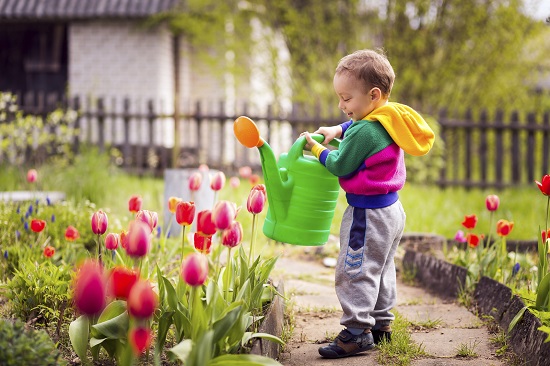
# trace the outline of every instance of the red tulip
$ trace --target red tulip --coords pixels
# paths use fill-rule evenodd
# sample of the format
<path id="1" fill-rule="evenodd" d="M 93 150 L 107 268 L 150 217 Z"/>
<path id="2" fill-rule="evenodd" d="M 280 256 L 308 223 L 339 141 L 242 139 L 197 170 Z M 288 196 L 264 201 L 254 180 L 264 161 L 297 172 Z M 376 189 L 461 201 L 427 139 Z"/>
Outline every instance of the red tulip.
<path id="1" fill-rule="evenodd" d="M 541 232 L 541 236 L 543 244 L 548 239 L 550 239 L 550 229 L 546 230 L 548 231 L 542 230 Z"/>
<path id="2" fill-rule="evenodd" d="M 72 226 L 68 226 L 65 232 L 65 236 L 66 240 L 71 241 L 73 241 L 79 238 L 80 237 L 79 234 L 78 230 L 74 227 Z"/>
<path id="3" fill-rule="evenodd" d="M 250 192 L 247 201 L 247 209 L 250 213 L 255 214 L 259 214 L 263 210 L 267 196 L 266 191 L 266 187 L 262 184 L 258 184 L 253 187 Z"/>
<path id="4" fill-rule="evenodd" d="M 509 235 L 513 228 L 514 223 L 506 220 L 499 220 L 496 225 L 496 230 L 498 235 L 501 236 L 505 236 Z"/>
<path id="5" fill-rule="evenodd" d="M 128 230 L 127 238 L 125 238 L 127 245 L 125 249 L 128 255 L 132 257 L 143 257 L 148 253 L 151 241 L 151 232 L 149 226 L 141 221 L 135 220 L 130 222 Z"/>
<path id="6" fill-rule="evenodd" d="M 218 171 L 211 177 L 210 186 L 212 190 L 217 191 L 221 190 L 224 186 L 226 181 L 226 177 L 224 173 L 222 171 Z"/>
<path id="7" fill-rule="evenodd" d="M 176 207 L 176 220 L 179 225 L 187 225 L 185 226 L 191 225 L 194 219 L 196 207 L 194 201 L 186 202 L 181 201 Z"/>
<path id="8" fill-rule="evenodd" d="M 150 329 L 146 327 L 138 327 L 130 330 L 128 337 L 133 350 L 135 356 L 139 356 L 141 354 L 150 347 L 152 339 L 152 333 Z"/>
<path id="9" fill-rule="evenodd" d="M 129 210 L 131 213 L 135 213 L 141 210 L 142 204 L 142 197 L 138 195 L 133 195 L 129 200 L 128 204 Z"/>
<path id="10" fill-rule="evenodd" d="M 206 256 L 202 254 L 198 253 L 192 253 L 183 259 L 181 267 L 181 277 L 188 285 L 193 286 L 201 286 L 206 281 L 208 274 L 208 260 Z"/>
<path id="11" fill-rule="evenodd" d="M 245 179 L 250 177 L 252 173 L 252 169 L 248 166 L 244 166 L 244 167 L 239 168 L 239 173 L 240 177 Z"/>
<path id="12" fill-rule="evenodd" d="M 233 221 L 231 225 L 228 229 L 223 231 L 222 238 L 222 243 L 224 246 L 232 248 L 238 245 L 242 241 L 243 231 L 241 223 L 237 221 Z"/>
<path id="13" fill-rule="evenodd" d="M 231 187 L 235 189 L 239 187 L 240 185 L 240 179 L 238 177 L 234 176 L 230 178 L 229 182 Z"/>
<path id="14" fill-rule="evenodd" d="M 103 310 L 106 304 L 106 289 L 102 267 L 97 261 L 88 259 L 80 266 L 76 275 L 74 282 L 74 288 L 73 299 L 76 306 L 81 313 L 87 315 L 97 315 Z"/>
<path id="15" fill-rule="evenodd" d="M 495 211 L 498 209 L 500 201 L 499 202 L 499 197 L 496 195 L 488 195 L 486 198 L 486 206 L 487 210 L 491 211 Z"/>
<path id="16" fill-rule="evenodd" d="M 33 219 L 32 218 L 30 227 L 33 232 L 39 233 L 42 231 L 43 231 L 46 226 L 46 221 L 37 219 Z"/>
<path id="17" fill-rule="evenodd" d="M 111 250 L 115 250 L 117 249 L 120 242 L 120 237 L 118 234 L 114 233 L 108 233 L 105 238 L 105 245 L 106 249 Z"/>
<path id="18" fill-rule="evenodd" d="M 197 191 L 199 190 L 202 183 L 202 174 L 199 172 L 195 172 L 190 176 L 188 184 L 190 190 L 193 191 Z"/>
<path id="19" fill-rule="evenodd" d="M 194 245 L 195 249 L 196 249 L 202 253 L 207 254 L 211 253 L 210 252 L 210 248 L 212 243 L 212 239 L 211 236 L 207 236 L 203 235 L 202 234 L 198 232 L 194 234 Z"/>
<path id="20" fill-rule="evenodd" d="M 468 233 L 466 238 L 467 240 L 468 245 L 473 248 L 477 247 L 479 245 L 480 241 L 483 237 L 476 234 Z"/>
<path id="21" fill-rule="evenodd" d="M 542 177 L 541 182 L 535 181 L 541 192 L 546 196 L 550 196 L 550 175 L 547 174 Z"/>
<path id="22" fill-rule="evenodd" d="M 250 184 L 254 186 L 255 185 L 260 181 L 260 176 L 256 174 L 253 174 L 249 176 L 249 180 Z"/>
<path id="23" fill-rule="evenodd" d="M 130 269 L 120 266 L 115 266 L 111 271 L 109 277 L 109 290 L 112 296 L 122 299 L 127 299 L 134 284 L 138 281 L 139 277 L 138 273 Z"/>
<path id="24" fill-rule="evenodd" d="M 44 249 L 43 253 L 45 257 L 49 258 L 53 256 L 55 253 L 55 248 L 54 248 L 51 246 L 47 245 Z"/>
<path id="25" fill-rule="evenodd" d="M 136 215 L 136 219 L 145 223 L 149 226 L 151 233 L 155 229 L 158 224 L 158 213 L 153 211 L 145 210 L 140 210 Z"/>
<path id="26" fill-rule="evenodd" d="M 228 201 L 218 201 L 214 207 L 211 214 L 212 221 L 214 225 L 217 230 L 223 230 L 228 229 L 233 221 L 234 221 L 237 214 L 237 208 L 235 203 Z"/>
<path id="27" fill-rule="evenodd" d="M 474 229 L 477 223 L 477 217 L 474 213 L 473 215 L 466 215 L 464 220 L 462 223 L 463 226 L 467 229 Z"/>
<path id="28" fill-rule="evenodd" d="M 175 213 L 177 205 L 181 200 L 180 198 L 172 196 L 172 197 L 169 198 L 168 202 L 168 206 L 169 210 L 171 213 Z"/>
<path id="29" fill-rule="evenodd" d="M 37 179 L 37 171 L 34 169 L 30 169 L 29 171 L 28 169 L 26 180 L 27 178 L 27 182 L 32 183 L 34 183 Z"/>
<path id="30" fill-rule="evenodd" d="M 198 213 L 197 218 L 197 231 L 206 236 L 210 236 L 216 234 L 216 227 L 212 219 L 212 212 L 209 210 L 203 210 Z"/>
<path id="31" fill-rule="evenodd" d="M 153 315 L 158 303 L 157 294 L 153 290 L 150 283 L 144 280 L 138 280 L 132 287 L 128 296 L 127 305 L 129 314 L 137 318 L 144 319 L 149 318 Z"/>
<path id="32" fill-rule="evenodd" d="M 102 235 L 106 232 L 108 225 L 108 218 L 106 214 L 106 213 L 101 210 L 99 210 L 92 215 L 91 224 L 92 229 L 93 233 L 98 235 Z"/>
<path id="33" fill-rule="evenodd" d="M 126 249 L 128 245 L 128 232 L 124 230 L 122 230 L 120 234 L 120 240 L 119 242 L 122 247 L 122 248 Z"/>

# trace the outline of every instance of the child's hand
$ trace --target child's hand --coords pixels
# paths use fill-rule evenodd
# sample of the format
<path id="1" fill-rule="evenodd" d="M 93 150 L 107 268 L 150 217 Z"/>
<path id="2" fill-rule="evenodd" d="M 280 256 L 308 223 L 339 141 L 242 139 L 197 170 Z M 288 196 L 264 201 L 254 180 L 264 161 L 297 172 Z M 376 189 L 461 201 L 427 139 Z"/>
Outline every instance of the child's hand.
<path id="1" fill-rule="evenodd" d="M 342 132 L 342 128 L 339 126 L 333 126 L 329 127 L 321 127 L 314 132 L 314 133 L 318 134 L 322 134 L 325 138 L 322 144 L 325 145 L 327 144 L 335 138 L 339 138 L 341 136 Z"/>
<path id="2" fill-rule="evenodd" d="M 304 132 L 300 134 L 300 136 L 304 136 L 307 142 L 307 143 L 304 148 L 304 149 L 309 150 L 313 147 L 315 143 L 318 143 L 314 140 L 313 140 L 308 132 Z"/>

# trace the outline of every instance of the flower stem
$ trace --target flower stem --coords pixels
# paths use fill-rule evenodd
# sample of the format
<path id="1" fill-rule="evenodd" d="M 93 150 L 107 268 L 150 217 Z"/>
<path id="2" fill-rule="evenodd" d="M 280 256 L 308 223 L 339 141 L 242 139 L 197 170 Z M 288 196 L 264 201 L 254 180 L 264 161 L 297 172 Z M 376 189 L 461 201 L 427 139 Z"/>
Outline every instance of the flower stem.
<path id="1" fill-rule="evenodd" d="M 227 267 L 226 268 L 226 286 L 225 292 L 226 290 L 226 301 L 231 304 L 231 298 L 230 300 L 229 295 L 231 280 L 232 276 L 231 271 L 232 271 L 231 266 L 232 263 L 231 252 L 232 247 L 228 247 Z"/>
<path id="2" fill-rule="evenodd" d="M 253 253 L 253 248 L 255 240 L 256 224 L 256 219 L 257 215 L 255 214 L 253 214 L 252 231 L 251 241 L 250 245 L 249 260 L 249 268 L 251 265 L 250 260 L 252 259 Z"/>
<path id="3" fill-rule="evenodd" d="M 181 258 L 183 261 L 184 256 L 184 252 L 185 238 L 186 225 L 183 225 L 182 230 L 182 236 L 181 253 Z"/>
<path id="4" fill-rule="evenodd" d="M 98 233 L 97 237 L 98 241 L 98 260 L 100 265 L 102 265 L 102 258 L 101 243 L 100 236 Z"/>

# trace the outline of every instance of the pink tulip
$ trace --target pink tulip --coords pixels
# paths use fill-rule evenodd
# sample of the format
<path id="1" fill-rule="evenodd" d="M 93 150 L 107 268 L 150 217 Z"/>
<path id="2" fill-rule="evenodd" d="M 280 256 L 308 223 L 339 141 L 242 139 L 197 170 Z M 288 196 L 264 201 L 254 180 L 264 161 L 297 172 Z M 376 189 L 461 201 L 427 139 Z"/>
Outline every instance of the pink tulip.
<path id="1" fill-rule="evenodd" d="M 153 314 L 158 304 L 158 296 L 153 290 L 150 283 L 144 280 L 138 280 L 131 288 L 127 301 L 128 313 L 134 317 L 142 319 L 150 318 Z"/>
<path id="2" fill-rule="evenodd" d="M 248 179 L 249 179 L 250 184 L 253 186 L 257 184 L 260 180 L 260 176 L 256 174 L 251 174 Z"/>
<path id="3" fill-rule="evenodd" d="M 255 214 L 259 214 L 263 210 L 267 196 L 266 191 L 266 187 L 262 184 L 258 184 L 253 187 L 250 192 L 248 197 L 247 204 L 247 209 L 250 213 Z"/>
<path id="4" fill-rule="evenodd" d="M 193 253 L 184 258 L 181 267 L 181 276 L 184 281 L 191 286 L 200 286 L 206 281 L 208 274 L 208 260 L 206 256 L 202 254 L 198 253 Z"/>
<path id="5" fill-rule="evenodd" d="M 114 233 L 110 233 L 106 235 L 105 240 L 105 245 L 106 249 L 111 250 L 116 250 L 118 247 L 120 242 L 120 238 L 119 234 Z"/>
<path id="6" fill-rule="evenodd" d="M 209 169 L 208 165 L 203 163 L 199 165 L 198 170 L 201 172 L 208 172 L 209 170 Z"/>
<path id="7" fill-rule="evenodd" d="M 499 202 L 499 197 L 496 195 L 488 195 L 486 198 L 486 206 L 487 210 L 491 211 L 495 211 L 498 209 L 500 201 Z"/>
<path id="8" fill-rule="evenodd" d="M 199 190 L 202 183 L 202 174 L 199 172 L 195 172 L 190 176 L 189 181 L 189 189 L 192 191 L 197 191 Z"/>
<path id="9" fill-rule="evenodd" d="M 195 216 L 195 212 L 196 208 L 194 202 L 185 202 L 181 201 L 183 202 L 179 202 L 176 208 L 176 222 L 180 225 L 185 225 L 187 226 L 192 224 Z"/>
<path id="10" fill-rule="evenodd" d="M 92 229 L 93 233 L 98 235 L 102 235 L 106 232 L 108 225 L 108 218 L 106 214 L 106 213 L 101 210 L 99 210 L 92 215 L 91 224 Z"/>
<path id="11" fill-rule="evenodd" d="M 158 213 L 153 211 L 145 210 L 140 210 L 136 215 L 136 219 L 145 223 L 150 227 L 150 231 L 153 232 L 153 231 L 156 227 L 158 223 Z"/>
<path id="12" fill-rule="evenodd" d="M 237 221 L 233 221 L 229 228 L 223 232 L 222 237 L 222 243 L 224 246 L 232 248 L 238 245 L 242 240 L 243 233 L 243 229 L 241 223 Z"/>
<path id="13" fill-rule="evenodd" d="M 229 182 L 231 187 L 235 189 L 239 187 L 240 185 L 240 179 L 238 177 L 234 176 L 230 178 Z"/>
<path id="14" fill-rule="evenodd" d="M 210 186 L 213 191 L 217 191 L 222 190 L 224 186 L 226 181 L 226 177 L 224 173 L 221 171 L 217 171 L 211 178 Z"/>
<path id="15" fill-rule="evenodd" d="M 36 170 L 34 169 L 30 169 L 29 171 L 28 169 L 26 180 L 27 178 L 27 182 L 32 183 L 34 183 L 37 179 L 37 174 L 38 174 Z"/>
<path id="16" fill-rule="evenodd" d="M 245 179 L 250 177 L 251 173 L 252 175 L 252 170 L 249 166 L 246 166 L 239 168 L 239 173 L 240 177 Z"/>
<path id="17" fill-rule="evenodd" d="M 127 245 L 125 249 L 128 255 L 132 257 L 142 257 L 146 255 L 149 250 L 150 245 L 151 241 L 151 232 L 149 226 L 143 222 L 138 220 L 133 220 L 135 221 L 130 222 L 127 237 L 125 238 Z"/>
<path id="18" fill-rule="evenodd" d="M 197 218 L 197 231 L 206 236 L 213 236 L 216 232 L 216 227 L 212 219 L 212 212 L 209 210 L 203 210 L 198 213 Z"/>
<path id="19" fill-rule="evenodd" d="M 237 208 L 235 203 L 228 201 L 219 201 L 214 207 L 212 211 L 212 220 L 217 230 L 223 230 L 228 229 L 233 221 L 234 221 L 237 214 Z"/>
<path id="20" fill-rule="evenodd" d="M 138 327 L 130 330 L 128 337 L 133 351 L 135 356 L 139 356 L 141 354 L 150 347 L 152 339 L 152 332 L 149 328 L 145 327 Z"/>
<path id="21" fill-rule="evenodd" d="M 131 213 L 135 213 L 141 210 L 142 204 L 142 200 L 141 196 L 137 195 L 133 195 L 129 200 L 128 204 L 129 208 L 129 210 Z"/>
<path id="22" fill-rule="evenodd" d="M 74 303 L 79 311 L 83 314 L 88 315 L 97 315 L 103 310 L 106 304 L 106 286 L 101 265 L 97 261 L 88 259 L 78 269 L 74 282 L 74 290 L 73 297 Z"/>
<path id="23" fill-rule="evenodd" d="M 455 235 L 454 240 L 460 243 L 465 243 L 467 240 L 465 236 L 464 237 L 464 232 L 462 230 L 458 230 L 456 234 Z"/>

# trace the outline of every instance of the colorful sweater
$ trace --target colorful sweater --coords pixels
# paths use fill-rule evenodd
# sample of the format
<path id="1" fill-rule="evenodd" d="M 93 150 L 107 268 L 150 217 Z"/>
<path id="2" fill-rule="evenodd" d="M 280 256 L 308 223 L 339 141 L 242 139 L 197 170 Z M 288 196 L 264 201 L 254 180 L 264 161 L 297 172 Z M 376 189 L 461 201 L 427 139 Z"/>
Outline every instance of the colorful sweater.
<path id="1" fill-rule="evenodd" d="M 331 173 L 339 177 L 339 183 L 344 191 L 349 205 L 361 208 L 379 208 L 388 206 L 397 201 L 398 197 L 397 193 L 404 185 L 406 178 L 406 172 L 404 160 L 404 151 L 413 155 L 422 155 L 427 153 L 433 144 L 434 134 L 422 117 L 410 107 L 396 103 L 390 103 L 377 109 L 363 119 L 355 122 L 349 121 L 342 124 L 342 139 L 338 150 L 330 150 L 318 143 L 312 148 L 312 152 Z"/>

